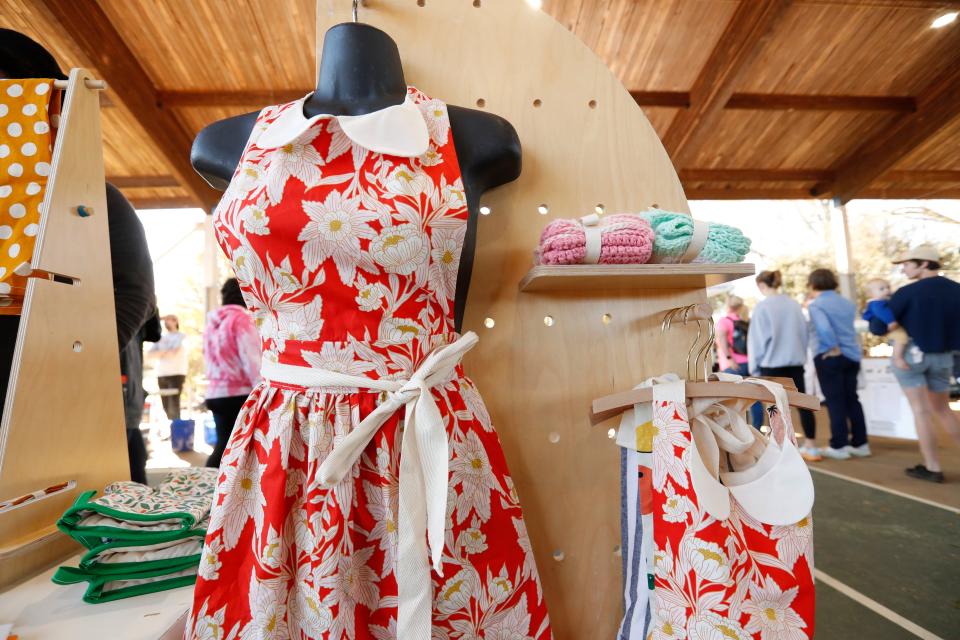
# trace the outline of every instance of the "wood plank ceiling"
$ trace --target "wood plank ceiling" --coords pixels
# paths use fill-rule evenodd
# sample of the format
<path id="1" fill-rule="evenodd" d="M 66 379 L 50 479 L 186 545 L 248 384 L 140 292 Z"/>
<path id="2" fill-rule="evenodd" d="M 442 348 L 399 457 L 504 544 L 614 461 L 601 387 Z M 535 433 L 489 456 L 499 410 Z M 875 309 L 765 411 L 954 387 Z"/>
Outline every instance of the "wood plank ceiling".
<path id="1" fill-rule="evenodd" d="M 926 0 L 543 0 L 543 9 L 578 36 L 607 63 L 646 112 L 673 159 L 690 199 L 853 197 L 916 198 L 960 196 L 960 21 L 936 30 L 930 23 L 946 12 L 960 10 L 960 1 Z M 198 130 L 212 121 L 303 96 L 314 84 L 315 3 L 347 0 L 39 0 L 0 0 L 0 25 L 27 33 L 48 47 L 64 67 L 87 66 L 109 82 L 104 111 L 105 157 L 109 176 L 139 206 L 212 206 L 219 196 L 189 169 L 189 145 Z M 379 4 L 417 0 L 363 0 L 373 12 Z"/>

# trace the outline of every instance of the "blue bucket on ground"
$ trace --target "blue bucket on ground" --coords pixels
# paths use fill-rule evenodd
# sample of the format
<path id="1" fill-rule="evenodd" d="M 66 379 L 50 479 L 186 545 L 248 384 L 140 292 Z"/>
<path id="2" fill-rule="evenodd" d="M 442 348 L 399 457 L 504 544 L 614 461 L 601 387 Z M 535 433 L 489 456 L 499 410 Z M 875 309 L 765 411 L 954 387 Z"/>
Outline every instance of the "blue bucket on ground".
<path id="1" fill-rule="evenodd" d="M 171 421 L 171 445 L 174 452 L 186 452 L 194 450 L 195 420 L 185 420 L 181 419 Z"/>
<path id="2" fill-rule="evenodd" d="M 204 440 L 207 445 L 212 446 L 216 446 L 218 440 L 215 422 L 211 415 L 207 415 L 204 419 L 203 423 L 204 431 Z"/>

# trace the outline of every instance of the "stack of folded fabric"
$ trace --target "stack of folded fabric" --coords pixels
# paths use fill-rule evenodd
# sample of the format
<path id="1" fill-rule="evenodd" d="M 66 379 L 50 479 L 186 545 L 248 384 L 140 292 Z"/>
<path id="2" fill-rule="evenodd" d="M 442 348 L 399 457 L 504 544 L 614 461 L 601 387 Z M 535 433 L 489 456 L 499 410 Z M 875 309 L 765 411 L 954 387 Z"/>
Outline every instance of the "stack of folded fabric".
<path id="1" fill-rule="evenodd" d="M 52 580 L 57 584 L 90 583 L 82 600 L 91 603 L 105 602 L 188 585 L 195 582 L 216 485 L 217 469 L 189 468 L 174 471 L 155 489 L 130 481 L 113 483 L 106 488 L 103 495 L 93 500 L 95 490 L 83 493 L 58 521 L 57 526 L 88 549 L 77 567 L 60 567 Z"/>
<path id="2" fill-rule="evenodd" d="M 549 223 L 541 234 L 539 245 L 535 252 L 535 264 L 552 265 L 597 264 L 694 263 L 743 263 L 752 243 L 739 229 L 728 225 L 696 220 L 686 213 L 676 213 L 655 209 L 637 214 L 619 214 L 600 216 L 593 214 L 577 219 L 558 219 Z"/>
<path id="3" fill-rule="evenodd" d="M 643 264 L 649 260 L 652 252 L 654 239 L 650 224 L 639 216 L 627 214 L 615 214 L 602 217 L 592 214 L 579 219 L 557 219 L 548 224 L 541 234 L 539 247 L 535 252 L 535 263 L 550 265 L 579 264 Z"/>
<path id="4" fill-rule="evenodd" d="M 678 263 L 682 262 L 705 263 L 742 263 L 750 249 L 751 241 L 738 228 L 723 224 L 696 220 L 688 214 L 653 209 L 639 214 L 651 225 L 655 237 L 651 262 L 658 263 Z"/>

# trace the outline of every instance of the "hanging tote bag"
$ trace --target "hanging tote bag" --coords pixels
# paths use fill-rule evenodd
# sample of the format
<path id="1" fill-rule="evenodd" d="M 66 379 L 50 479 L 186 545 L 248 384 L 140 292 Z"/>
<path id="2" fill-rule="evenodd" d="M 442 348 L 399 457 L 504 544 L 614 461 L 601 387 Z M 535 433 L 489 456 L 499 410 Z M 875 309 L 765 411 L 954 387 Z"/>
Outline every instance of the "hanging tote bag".
<path id="1" fill-rule="evenodd" d="M 749 427 L 742 418 L 748 403 L 740 400 L 696 399 L 688 411 L 683 380 L 653 386 L 653 515 L 655 584 L 651 600 L 650 640 L 806 640 L 814 635 L 814 599 L 812 523 L 813 485 L 808 469 L 797 451 L 785 393 L 780 385 L 749 379 L 742 384 L 762 384 L 772 391 L 778 403 L 770 418 L 774 431 L 769 438 Z"/>

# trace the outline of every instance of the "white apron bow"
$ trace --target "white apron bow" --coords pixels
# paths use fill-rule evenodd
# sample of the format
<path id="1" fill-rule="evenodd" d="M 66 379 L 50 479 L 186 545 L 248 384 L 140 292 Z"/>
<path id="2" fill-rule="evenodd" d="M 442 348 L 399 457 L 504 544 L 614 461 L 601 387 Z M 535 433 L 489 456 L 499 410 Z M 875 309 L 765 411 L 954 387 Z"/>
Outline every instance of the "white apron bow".
<path id="1" fill-rule="evenodd" d="M 396 411 L 403 407 L 405 412 L 401 451 L 399 482 L 397 579 L 398 587 L 398 637 L 413 640 L 431 640 L 433 595 L 430 565 L 442 577 L 442 558 L 445 534 L 449 456 L 446 429 L 431 390 L 447 382 L 465 353 L 479 341 L 476 333 L 468 332 L 454 342 L 431 352 L 408 380 L 379 380 L 321 369 L 264 362 L 261 371 L 266 380 L 312 388 L 335 387 L 353 387 L 387 392 L 386 399 L 335 446 L 319 468 L 319 480 L 326 486 L 334 486 L 348 475 L 375 434 Z"/>

